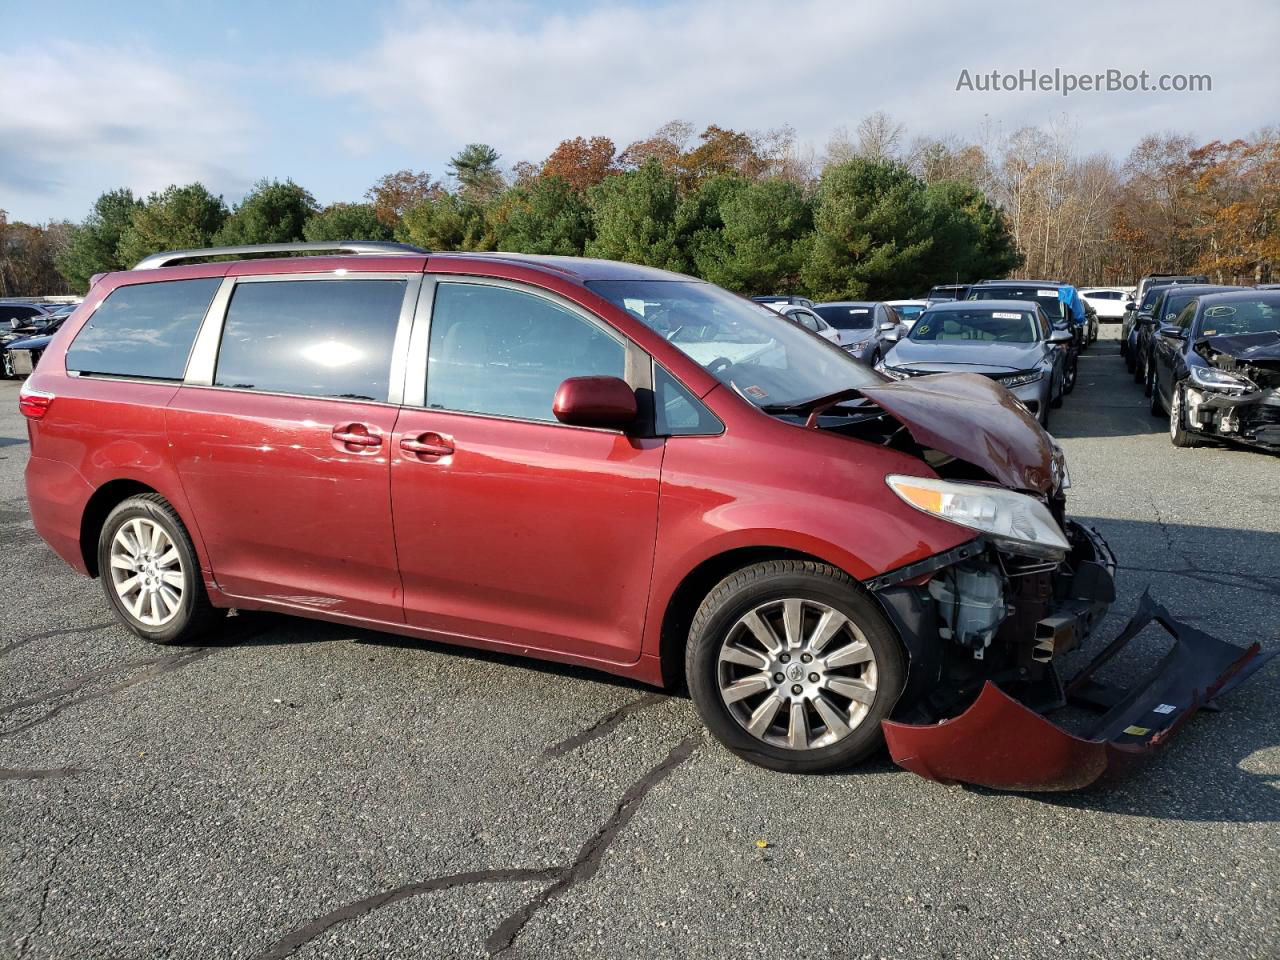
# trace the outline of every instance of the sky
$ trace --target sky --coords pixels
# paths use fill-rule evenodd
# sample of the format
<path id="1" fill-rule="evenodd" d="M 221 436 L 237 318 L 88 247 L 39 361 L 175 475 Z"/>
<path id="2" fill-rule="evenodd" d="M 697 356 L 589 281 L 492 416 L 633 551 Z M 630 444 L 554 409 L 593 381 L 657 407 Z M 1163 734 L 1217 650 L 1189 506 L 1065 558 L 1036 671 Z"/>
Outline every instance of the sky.
<path id="1" fill-rule="evenodd" d="M 259 178 L 294 179 L 322 202 L 357 201 L 380 175 L 406 167 L 444 176 L 448 158 L 469 141 L 495 145 L 504 165 L 541 159 L 565 137 L 606 135 L 622 147 L 672 119 L 757 131 L 788 125 L 819 155 L 834 131 L 884 110 L 914 135 L 977 138 L 1033 125 L 1066 130 L 1080 152 L 1105 151 L 1121 159 L 1145 132 L 1182 131 L 1201 141 L 1235 138 L 1280 121 L 1280 2 L 1237 0 L 1223 17 L 1202 0 L 1077 0 L 1070 4 L 949 0 L 683 0 L 676 2 L 353 0 L 108 3 L 0 0 L 0 207 L 15 221 L 83 220 L 99 193 L 126 185 L 139 195 L 196 179 L 234 205 Z M 1055 70 L 1076 73 L 1210 74 L 1208 92 L 1085 92 L 956 90 L 963 76 Z"/>

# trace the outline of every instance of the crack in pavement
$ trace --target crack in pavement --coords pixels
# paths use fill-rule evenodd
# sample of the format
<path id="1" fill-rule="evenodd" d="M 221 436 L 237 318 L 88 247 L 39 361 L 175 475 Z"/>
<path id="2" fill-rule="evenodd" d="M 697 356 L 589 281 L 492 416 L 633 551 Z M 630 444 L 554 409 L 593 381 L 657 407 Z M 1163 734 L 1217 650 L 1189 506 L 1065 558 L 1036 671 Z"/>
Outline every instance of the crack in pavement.
<path id="1" fill-rule="evenodd" d="M 584 843 L 563 877 L 541 891 L 523 906 L 506 918 L 485 941 L 485 948 L 491 956 L 498 956 L 508 950 L 535 913 L 553 899 L 572 887 L 593 877 L 598 870 L 605 854 L 617 836 L 633 817 L 649 792 L 692 755 L 697 741 L 696 736 L 689 736 L 673 747 L 666 757 L 626 791 L 611 817 Z"/>
<path id="2" fill-rule="evenodd" d="M 78 832 L 68 839 L 52 856 L 48 873 L 45 880 L 35 923 L 22 938 L 19 944 L 18 956 L 19 960 L 26 955 L 30 945 L 30 940 L 42 927 L 53 880 L 61 857 L 79 837 Z"/>
<path id="3" fill-rule="evenodd" d="M 109 621 L 81 627 L 63 628 L 40 632 L 14 640 L 0 648 L 0 656 L 4 656 L 12 651 L 33 641 L 55 637 L 95 632 L 116 625 L 116 621 Z"/>
<path id="4" fill-rule="evenodd" d="M 552 881 L 502 922 L 486 940 L 485 948 L 493 957 L 507 950 L 534 914 L 545 904 L 571 887 L 594 876 L 611 844 L 633 817 L 649 792 L 692 755 L 697 741 L 696 736 L 689 736 L 672 748 L 664 759 L 628 788 L 608 819 L 582 846 L 573 862 L 566 866 L 496 869 L 459 873 L 411 883 L 346 904 L 290 932 L 258 956 L 254 960 L 283 960 L 336 925 L 356 919 L 376 910 L 425 893 L 487 883 Z"/>
<path id="5" fill-rule="evenodd" d="M 609 733 L 630 715 L 664 702 L 668 698 L 656 692 L 650 692 L 606 714 L 591 725 L 566 739 L 548 747 L 543 752 L 544 760 L 557 758 Z"/>
<path id="6" fill-rule="evenodd" d="M 334 926 L 356 919 L 380 908 L 429 892 L 485 883 L 558 879 L 566 868 L 553 867 L 541 869 L 525 868 L 486 870 L 455 874 L 408 884 L 348 904 L 318 918 L 292 932 L 274 944 L 255 960 L 281 960 Z"/>
<path id="7" fill-rule="evenodd" d="M 0 768 L 0 780 L 29 780 L 52 779 L 76 776 L 87 770 L 83 768 L 68 766 L 70 767 L 40 769 L 36 768 Z"/>
<path id="8" fill-rule="evenodd" d="M 144 667 L 140 672 L 119 682 L 71 699 L 59 704 L 35 719 L 0 733 L 0 739 L 13 736 L 49 721 L 68 708 L 120 692 L 133 686 L 173 672 L 198 661 L 216 652 L 218 648 L 194 648 L 171 656 L 155 659 L 135 661 L 106 668 L 76 677 L 48 693 L 0 707 L 0 716 L 74 692 L 90 680 L 126 669 Z"/>
<path id="9" fill-rule="evenodd" d="M 1130 571 L 1162 574 L 1182 577 L 1199 581 L 1215 586 L 1232 587 L 1266 595 L 1280 596 L 1280 578 L 1256 574 L 1208 570 L 1188 564 L 1184 569 L 1169 569 L 1122 565 L 1118 568 Z"/>

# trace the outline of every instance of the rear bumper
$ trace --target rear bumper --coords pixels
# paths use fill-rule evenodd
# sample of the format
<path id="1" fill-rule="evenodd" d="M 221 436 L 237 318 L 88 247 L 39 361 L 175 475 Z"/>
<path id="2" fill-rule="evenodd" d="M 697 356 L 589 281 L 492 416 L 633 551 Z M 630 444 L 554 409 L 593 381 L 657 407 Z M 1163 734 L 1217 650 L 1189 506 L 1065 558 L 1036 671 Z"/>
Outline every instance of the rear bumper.
<path id="1" fill-rule="evenodd" d="M 1084 788 L 1165 743 L 1198 709 L 1241 683 L 1275 654 L 1262 655 L 1257 643 L 1246 649 L 1212 637 L 1174 619 L 1145 593 L 1135 613 L 1119 636 L 1065 686 L 1068 700 L 1105 711 L 1092 727 L 1081 734 L 1070 733 L 987 680 L 977 699 L 960 715 L 929 726 L 884 721 L 883 727 L 893 762 L 930 780 L 972 783 L 996 789 L 1024 791 L 1063 791 Z M 1127 689 L 1111 688 L 1095 681 L 1094 673 L 1154 620 L 1173 637 L 1174 647 L 1143 679 Z"/>
<path id="2" fill-rule="evenodd" d="M 85 504 L 94 491 L 85 479 L 71 466 L 63 462 L 35 456 L 30 456 L 25 473 L 27 496 L 35 529 L 60 557 L 82 574 L 88 574 L 80 546 L 80 526 Z"/>

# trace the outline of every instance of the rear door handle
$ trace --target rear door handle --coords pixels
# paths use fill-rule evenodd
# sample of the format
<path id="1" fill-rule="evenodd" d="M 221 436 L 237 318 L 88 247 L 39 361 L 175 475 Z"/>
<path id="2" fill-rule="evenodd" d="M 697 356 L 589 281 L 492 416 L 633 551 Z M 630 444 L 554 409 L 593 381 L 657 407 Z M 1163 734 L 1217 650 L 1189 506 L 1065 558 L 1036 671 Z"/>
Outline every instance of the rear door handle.
<path id="1" fill-rule="evenodd" d="M 379 447 L 382 443 L 382 437 L 366 424 L 362 423 L 337 424 L 333 429 L 331 435 L 334 441 L 351 446 L 368 448 Z"/>
<path id="2" fill-rule="evenodd" d="M 455 451 L 452 440 L 434 432 L 421 433 L 415 437 L 403 437 L 400 441 L 399 445 L 402 450 L 421 457 L 444 457 L 452 455 Z"/>

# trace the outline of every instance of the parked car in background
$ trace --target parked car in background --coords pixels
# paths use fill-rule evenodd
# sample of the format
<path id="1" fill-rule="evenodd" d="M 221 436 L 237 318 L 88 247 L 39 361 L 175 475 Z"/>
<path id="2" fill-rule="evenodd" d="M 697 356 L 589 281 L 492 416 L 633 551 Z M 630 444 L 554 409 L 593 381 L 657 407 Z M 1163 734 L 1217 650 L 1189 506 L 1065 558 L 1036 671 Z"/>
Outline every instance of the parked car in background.
<path id="1" fill-rule="evenodd" d="M 40 334 L 19 339 L 0 345 L 0 365 L 6 378 L 24 377 L 30 374 L 38 363 L 43 352 L 70 313 L 55 316 Z"/>
<path id="2" fill-rule="evenodd" d="M 967 284 L 944 284 L 933 286 L 927 293 L 925 298 L 927 305 L 958 300 L 964 300 L 968 298 L 971 286 Z"/>
<path id="3" fill-rule="evenodd" d="M 1210 282 L 1207 275 L 1154 274 L 1141 277 L 1133 301 L 1140 307 L 1152 285 L 1174 283 L 1197 283 L 1204 284 Z"/>
<path id="4" fill-rule="evenodd" d="M 819 303 L 813 311 L 838 331 L 840 346 L 862 361 L 873 365 L 907 330 L 891 307 L 882 302 L 856 301 Z"/>
<path id="5" fill-rule="evenodd" d="M 1122 323 L 1120 338 L 1120 352 L 1130 372 L 1136 374 L 1138 359 L 1138 342 L 1142 324 L 1149 322 L 1157 302 L 1164 288 L 1184 283 L 1205 284 L 1207 280 L 1194 280 L 1183 278 L 1162 278 L 1143 278 L 1146 282 L 1145 291 L 1139 299 L 1126 304 L 1126 313 Z"/>
<path id="6" fill-rule="evenodd" d="M 798 305 L 780 304 L 771 308 L 794 323 L 808 330 L 829 341 L 839 345 L 839 332 L 808 307 Z"/>
<path id="7" fill-rule="evenodd" d="M 0 300 L 0 328 L 6 327 L 12 330 L 20 329 L 28 326 L 33 322 L 49 314 L 53 308 L 47 305 L 17 300 Z"/>
<path id="8" fill-rule="evenodd" d="M 1055 329 L 1038 304 L 1022 300 L 973 300 L 937 304 L 925 311 L 909 334 L 890 349 L 877 369 L 896 380 L 936 373 L 977 373 L 1002 384 L 1047 428 L 1050 420 L 1050 408 L 1061 405 L 1072 333 L 1064 329 Z"/>
<path id="9" fill-rule="evenodd" d="M 758 296 L 750 298 L 755 302 L 774 307 L 781 305 L 794 305 L 803 306 L 812 309 L 815 305 L 814 301 L 806 297 L 794 295 L 778 295 L 776 296 Z"/>
<path id="10" fill-rule="evenodd" d="M 1070 394 L 1074 389 L 1077 378 L 1079 353 L 1083 345 L 1083 334 L 1073 321 L 1059 291 L 1060 284 L 1054 282 L 1030 280 L 988 280 L 972 286 L 969 297 L 969 301 L 1006 300 L 1028 301 L 1037 304 L 1046 315 L 1054 329 L 1072 334 L 1071 343 L 1068 347 L 1064 374 L 1063 393 Z"/>
<path id="11" fill-rule="evenodd" d="M 928 302 L 923 299 L 904 299 L 898 300 L 885 301 L 886 305 L 892 309 L 904 325 L 905 329 L 909 331 L 922 312 L 927 308 Z"/>
<path id="12" fill-rule="evenodd" d="M 1280 290 L 1239 289 L 1225 292 L 1204 293 L 1191 299 L 1172 321 L 1163 320 L 1155 331 L 1152 348 L 1153 384 L 1151 410 L 1154 416 L 1169 415 L 1171 443 L 1179 447 L 1198 446 L 1204 436 L 1232 440 L 1280 452 Z"/>
<path id="13" fill-rule="evenodd" d="M 1079 292 L 1084 301 L 1094 308 L 1098 321 L 1106 323 L 1118 323 L 1122 321 L 1125 313 L 1125 305 L 1129 299 L 1128 293 L 1125 289 L 1116 287 L 1092 288 L 1082 288 Z"/>
<path id="14" fill-rule="evenodd" d="M 1165 286 L 1152 286 L 1155 298 L 1149 313 L 1139 315 L 1135 318 L 1133 343 L 1134 367 L 1134 381 L 1144 384 L 1144 394 L 1151 397 L 1153 374 L 1153 369 L 1150 362 L 1157 329 L 1162 325 L 1174 321 L 1189 302 L 1200 295 L 1246 288 L 1220 285 L 1175 283 Z"/>
<path id="15" fill-rule="evenodd" d="M 51 331 L 54 324 L 74 310 L 76 304 L 54 306 L 10 301 L 0 305 L 10 316 L 0 326 L 0 377 L 11 378 L 16 375 L 11 371 L 7 350 L 14 344 Z"/>

